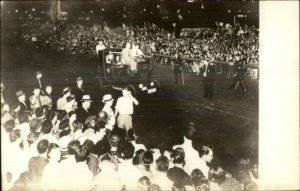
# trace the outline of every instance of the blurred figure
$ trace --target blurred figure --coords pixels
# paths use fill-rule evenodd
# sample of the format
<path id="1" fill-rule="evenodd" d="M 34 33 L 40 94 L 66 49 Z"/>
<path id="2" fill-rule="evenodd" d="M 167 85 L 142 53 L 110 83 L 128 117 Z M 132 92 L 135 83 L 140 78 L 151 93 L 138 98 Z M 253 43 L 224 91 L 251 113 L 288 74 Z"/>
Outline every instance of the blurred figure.
<path id="1" fill-rule="evenodd" d="M 62 189 L 63 181 L 64 183 L 63 178 L 60 173 L 60 167 L 61 153 L 60 149 L 58 145 L 54 143 L 50 143 L 47 153 L 47 155 L 49 162 L 45 167 L 43 172 L 42 179 L 42 189 L 45 191 L 55 190 L 59 190 Z"/>
<path id="2" fill-rule="evenodd" d="M 103 106 L 102 111 L 106 112 L 107 116 L 108 116 L 108 120 L 106 126 L 105 124 L 105 128 L 110 129 L 108 130 L 112 130 L 114 126 L 116 121 L 115 116 L 115 114 L 113 110 L 112 111 L 112 107 L 114 100 L 111 95 L 112 94 L 107 94 L 103 96 L 102 102 L 104 103 L 104 108 Z"/>
<path id="3" fill-rule="evenodd" d="M 81 77 L 77 77 L 76 82 L 76 86 L 74 90 L 73 91 L 73 92 L 75 96 L 76 100 L 79 104 L 78 106 L 81 107 L 81 103 L 80 100 L 85 93 L 86 92 L 84 87 L 83 86 L 83 79 Z"/>
<path id="4" fill-rule="evenodd" d="M 64 110 L 64 107 L 67 102 L 67 97 L 71 95 L 70 89 L 69 87 L 65 87 L 63 90 L 63 97 L 59 98 L 57 101 L 57 108 L 55 109 L 60 110 Z"/>
<path id="5" fill-rule="evenodd" d="M 37 145 L 37 149 L 39 154 L 40 155 L 36 157 L 32 157 L 29 161 L 28 168 L 28 173 L 30 184 L 30 188 L 33 190 L 41 190 L 42 176 L 45 166 L 47 165 L 49 161 L 47 158 L 47 152 L 49 145 L 49 141 L 44 139 L 43 138 Z"/>
<path id="6" fill-rule="evenodd" d="M 96 52 L 98 56 L 99 52 L 100 51 L 101 51 L 105 49 L 106 48 L 103 43 L 102 41 L 99 41 L 97 45 L 96 46 Z"/>
<path id="7" fill-rule="evenodd" d="M 130 67 L 130 70 L 133 72 L 137 72 L 137 63 L 135 61 L 131 51 L 130 46 L 131 46 L 129 42 L 126 42 L 125 46 L 126 47 L 122 49 L 122 56 L 121 60 L 122 64 L 127 65 L 131 66 Z"/>
<path id="8" fill-rule="evenodd" d="M 93 190 L 97 191 L 106 190 L 122 190 L 122 189 L 124 185 L 122 182 L 120 177 L 115 169 L 115 165 L 113 164 L 111 156 L 108 154 L 104 154 L 104 155 L 100 157 L 100 161 L 99 166 L 101 170 L 101 172 L 100 173 L 96 175 L 91 184 L 92 191 Z"/>
<path id="9" fill-rule="evenodd" d="M 52 95 L 52 86 L 50 85 L 46 85 L 44 94 L 41 99 L 42 103 L 42 105 L 46 105 L 50 108 L 48 109 L 51 109 L 53 104 L 52 101 L 53 99 L 51 93 Z"/>
<path id="10" fill-rule="evenodd" d="M 212 183 L 217 183 L 218 185 L 222 190 L 223 191 L 241 191 L 242 189 L 242 185 L 237 181 L 233 178 L 231 177 L 227 177 L 225 171 L 220 167 L 213 167 L 209 172 L 209 181 L 214 182 Z"/>
<path id="11" fill-rule="evenodd" d="M 32 109 L 34 113 L 37 108 L 42 106 L 42 102 L 40 94 L 41 94 L 41 90 L 37 87 L 35 87 L 33 91 L 33 95 L 31 96 L 30 96 L 29 100 L 31 105 L 31 109 Z"/>
<path id="12" fill-rule="evenodd" d="M 23 113 L 29 110 L 29 109 L 26 103 L 26 97 L 25 93 L 21 90 L 19 90 L 16 94 L 17 97 L 19 102 L 20 108 L 19 112 L 22 113 Z"/>

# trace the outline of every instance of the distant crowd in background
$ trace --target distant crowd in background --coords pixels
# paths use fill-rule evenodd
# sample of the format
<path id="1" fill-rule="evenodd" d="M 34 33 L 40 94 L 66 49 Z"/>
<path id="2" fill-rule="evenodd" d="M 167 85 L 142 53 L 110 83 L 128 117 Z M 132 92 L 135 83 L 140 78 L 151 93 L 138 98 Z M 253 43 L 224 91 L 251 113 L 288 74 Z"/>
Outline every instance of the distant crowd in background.
<path id="1" fill-rule="evenodd" d="M 98 25 L 88 26 L 78 23 L 70 23 L 62 22 L 58 25 L 54 26 L 50 22 L 40 21 L 26 21 L 21 27 L 13 41 L 25 47 L 39 48 L 57 52 L 62 52 L 68 54 L 84 54 L 97 59 L 96 47 L 101 40 L 105 48 L 124 48 L 127 41 L 138 46 L 144 54 L 156 53 L 164 55 L 174 56 L 178 52 L 181 57 L 201 59 L 196 61 L 188 60 L 183 60 L 186 69 L 199 75 L 201 69 L 206 62 L 213 61 L 220 61 L 229 62 L 231 65 L 235 63 L 246 64 L 253 67 L 249 67 L 247 72 L 250 77 L 254 79 L 258 79 L 258 69 L 254 67 L 259 65 L 259 32 L 257 28 L 253 26 L 243 26 L 238 23 L 234 26 L 228 24 L 224 25 L 219 25 L 213 28 L 204 29 L 198 32 L 193 31 L 187 32 L 188 31 L 181 32 L 180 36 L 176 37 L 174 33 L 165 30 L 153 24 L 146 24 L 142 27 L 136 26 L 125 26 L 112 28 L 105 25 Z M 166 57 L 159 57 L 158 63 L 169 65 L 171 64 L 171 59 Z"/>

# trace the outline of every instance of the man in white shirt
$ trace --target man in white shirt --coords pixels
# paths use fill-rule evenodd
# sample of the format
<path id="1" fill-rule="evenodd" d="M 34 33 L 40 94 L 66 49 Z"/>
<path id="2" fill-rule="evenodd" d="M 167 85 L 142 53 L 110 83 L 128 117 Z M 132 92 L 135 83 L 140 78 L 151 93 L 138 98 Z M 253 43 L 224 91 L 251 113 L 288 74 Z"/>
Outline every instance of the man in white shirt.
<path id="1" fill-rule="evenodd" d="M 96 45 L 96 50 L 98 56 L 99 51 L 103 50 L 107 47 L 104 46 L 102 41 L 99 41 L 98 45 Z"/>
<path id="2" fill-rule="evenodd" d="M 112 107 L 114 100 L 115 99 L 113 99 L 111 94 L 107 94 L 103 96 L 102 102 L 105 104 L 102 110 L 106 112 L 108 116 L 108 120 L 106 126 L 105 124 L 105 128 L 110 129 L 108 130 L 112 130 L 115 124 L 116 120 L 114 112 L 111 107 Z"/>
<path id="3" fill-rule="evenodd" d="M 200 169 L 204 176 L 208 179 L 208 175 L 210 168 L 207 164 L 207 163 L 211 163 L 211 162 L 213 158 L 213 153 L 212 149 L 206 146 L 203 146 L 199 151 L 199 155 L 200 159 L 194 162 L 190 167 L 192 167 L 189 169 Z"/>
<path id="4" fill-rule="evenodd" d="M 184 141 L 183 144 L 179 145 L 175 145 L 173 146 L 173 150 L 174 150 L 179 147 L 181 147 L 185 152 L 185 158 L 189 160 L 187 160 L 186 159 L 184 169 L 189 175 L 195 168 L 194 162 L 199 160 L 199 154 L 197 150 L 193 148 L 192 142 L 192 138 L 195 131 L 194 124 L 193 122 L 190 122 L 189 126 L 185 129 L 185 133 L 183 137 Z"/>
<path id="5" fill-rule="evenodd" d="M 161 186 L 162 190 L 171 190 L 173 184 L 172 180 L 171 182 L 167 176 L 167 172 L 169 168 L 169 162 L 168 158 L 164 156 L 160 156 L 156 161 L 156 170 L 152 182 Z"/>
<path id="6" fill-rule="evenodd" d="M 66 105 L 67 103 L 67 97 L 71 95 L 70 89 L 67 87 L 63 89 L 63 97 L 62 97 L 57 100 L 57 110 L 64 110 L 65 103 Z"/>
<path id="7" fill-rule="evenodd" d="M 118 127 L 126 130 L 127 138 L 130 140 L 134 140 L 133 133 L 132 119 L 131 115 L 133 114 L 133 105 L 138 105 L 139 103 L 131 94 L 131 93 L 128 88 L 129 87 L 124 87 L 122 91 L 123 96 L 119 98 L 118 97 L 117 103 L 115 109 L 116 109 L 115 114 L 116 118 L 118 115 L 117 121 Z"/>
<path id="8" fill-rule="evenodd" d="M 101 157 L 99 166 L 101 170 L 101 172 L 95 176 L 91 184 L 91 190 L 99 191 L 102 190 L 122 190 L 123 186 L 123 184 L 122 180 L 119 175 L 115 169 L 115 165 L 110 161 L 112 161 L 111 157 L 107 154 L 106 154 Z"/>

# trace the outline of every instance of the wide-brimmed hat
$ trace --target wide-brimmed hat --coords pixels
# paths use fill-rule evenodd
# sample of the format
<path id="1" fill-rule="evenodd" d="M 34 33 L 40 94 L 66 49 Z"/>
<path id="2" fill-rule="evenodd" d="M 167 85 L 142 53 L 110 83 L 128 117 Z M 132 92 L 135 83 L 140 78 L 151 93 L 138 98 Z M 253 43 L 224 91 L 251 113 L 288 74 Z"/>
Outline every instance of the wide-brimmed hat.
<path id="1" fill-rule="evenodd" d="M 83 95 L 82 100 L 80 101 L 84 102 L 82 101 L 87 101 L 92 102 L 91 97 L 90 99 L 90 95 Z"/>
<path id="2" fill-rule="evenodd" d="M 23 95 L 25 95 L 25 93 L 21 90 L 17 91 L 16 94 L 17 98 L 18 98 Z"/>
<path id="3" fill-rule="evenodd" d="M 65 119 L 63 120 L 59 123 L 59 127 L 57 127 L 61 130 L 67 129 L 69 125 L 69 119 Z"/>
<path id="4" fill-rule="evenodd" d="M 37 118 L 32 118 L 34 119 L 30 120 L 29 124 L 31 132 L 35 132 L 40 128 L 42 124 L 42 120 Z"/>
<path id="5" fill-rule="evenodd" d="M 62 111 L 58 111 L 57 119 L 60 121 L 67 119 L 68 119 L 68 116 L 66 111 L 64 110 Z"/>
<path id="6" fill-rule="evenodd" d="M 75 100 L 75 97 L 72 93 L 71 95 L 66 98 L 66 99 L 68 103 L 72 101 L 73 100 Z"/>
<path id="7" fill-rule="evenodd" d="M 90 123 L 91 121 L 96 119 L 96 116 L 88 116 L 90 117 L 86 117 L 88 118 L 86 119 L 84 125 L 85 123 L 85 125 Z"/>
<path id="8" fill-rule="evenodd" d="M 105 103 L 109 101 L 113 100 L 112 95 L 111 94 L 107 94 L 103 96 L 102 102 Z"/>
<path id="9" fill-rule="evenodd" d="M 69 92 L 70 92 L 70 88 L 69 87 L 65 87 L 63 90 L 64 95 L 65 94 Z"/>
<path id="10" fill-rule="evenodd" d="M 68 145 L 72 140 L 73 139 L 69 136 L 63 136 L 58 140 L 58 144 L 60 147 L 61 151 L 67 151 L 68 149 Z"/>

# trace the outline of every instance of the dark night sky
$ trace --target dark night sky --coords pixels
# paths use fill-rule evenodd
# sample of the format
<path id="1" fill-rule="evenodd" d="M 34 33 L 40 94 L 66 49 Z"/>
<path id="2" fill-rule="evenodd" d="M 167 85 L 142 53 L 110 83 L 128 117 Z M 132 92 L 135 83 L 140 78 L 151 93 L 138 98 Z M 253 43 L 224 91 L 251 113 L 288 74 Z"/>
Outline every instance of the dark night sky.
<path id="1" fill-rule="evenodd" d="M 69 18 L 90 17 L 92 21 L 122 22 L 134 24 L 140 24 L 146 21 L 165 27 L 172 27 L 172 23 L 175 22 L 183 27 L 206 27 L 214 25 L 214 21 L 222 21 L 225 23 L 233 23 L 233 15 L 247 15 L 247 18 L 238 18 L 239 22 L 258 26 L 259 7 L 258 6 L 259 2 L 246 0 L 235 1 L 215 0 L 195 0 L 195 2 L 190 3 L 184 0 L 157 0 L 151 1 L 143 0 L 111 1 L 103 0 L 101 1 L 61 1 L 61 10 L 68 13 Z M 1 8 L 1 17 L 5 19 L 15 17 L 24 17 L 30 14 L 39 17 L 47 17 L 47 12 L 49 11 L 50 1 L 6 1 Z M 182 20 L 178 19 L 182 15 Z M 35 11 L 32 11 L 33 7 Z"/>

